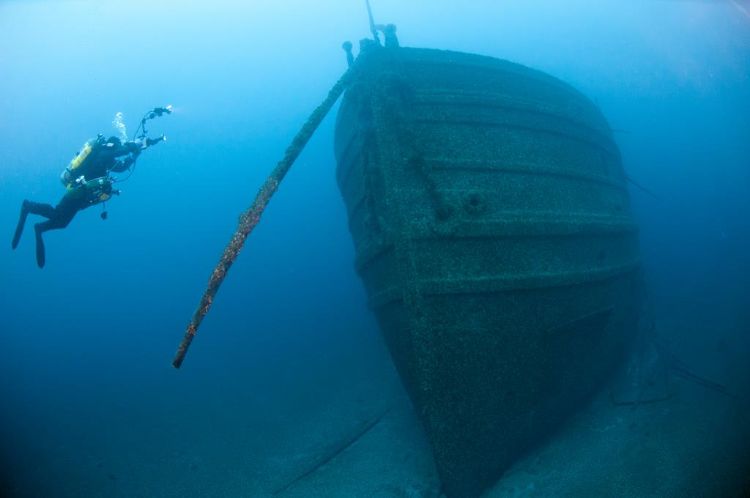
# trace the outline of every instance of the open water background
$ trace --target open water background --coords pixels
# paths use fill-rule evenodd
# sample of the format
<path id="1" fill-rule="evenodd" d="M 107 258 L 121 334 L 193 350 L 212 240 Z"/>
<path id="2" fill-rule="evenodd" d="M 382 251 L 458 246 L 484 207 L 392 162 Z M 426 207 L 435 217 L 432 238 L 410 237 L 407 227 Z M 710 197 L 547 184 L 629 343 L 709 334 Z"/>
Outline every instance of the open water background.
<path id="1" fill-rule="evenodd" d="M 289 174 L 226 281 L 181 371 L 174 371 L 169 362 L 208 277 L 238 218 L 297 130 L 346 67 L 340 43 L 369 35 L 364 4 L 358 1 L 152 2 L 0 1 L 0 233 L 8 237 L 0 265 L 0 496 L 254 496 L 253 474 L 274 445 L 291 444 L 284 435 L 343 391 L 394 375 L 353 267 L 353 249 L 334 175 L 333 116 L 329 116 Z M 627 173 L 657 196 L 632 188 L 633 209 L 640 225 L 644 264 L 655 302 L 670 313 L 697 312 L 705 325 L 690 331 L 716 347 L 693 360 L 696 368 L 715 372 L 724 352 L 748 352 L 750 257 L 750 7 L 746 1 L 606 1 L 598 2 L 373 0 L 377 21 L 397 23 L 402 45 L 474 52 L 512 60 L 547 72 L 575 86 L 600 106 L 616 132 Z M 84 141 L 98 133 L 115 134 L 110 121 L 122 110 L 131 133 L 145 110 L 169 103 L 176 113 L 150 123 L 153 133 L 166 133 L 170 140 L 144 153 L 133 176 L 109 205 L 109 219 L 103 222 L 96 207 L 80 213 L 66 230 L 47 233 L 47 265 L 41 272 L 34 263 L 32 217 L 17 251 L 8 247 L 23 198 L 55 204 L 64 191 L 57 177 Z M 362 411 L 383 392 L 362 388 Z M 724 383 L 743 389 L 748 379 L 724 378 Z"/>

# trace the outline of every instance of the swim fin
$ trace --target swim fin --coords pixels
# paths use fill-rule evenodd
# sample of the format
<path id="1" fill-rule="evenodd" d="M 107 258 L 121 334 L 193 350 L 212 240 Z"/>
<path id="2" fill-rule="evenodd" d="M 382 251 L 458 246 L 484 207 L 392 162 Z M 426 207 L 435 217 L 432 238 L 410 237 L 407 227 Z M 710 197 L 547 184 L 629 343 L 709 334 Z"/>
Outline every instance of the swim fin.
<path id="1" fill-rule="evenodd" d="M 29 212 L 29 201 L 24 200 L 22 204 L 21 211 L 19 217 L 18 223 L 16 228 L 12 242 L 12 249 L 15 250 L 19 243 L 25 224 L 27 216 Z"/>
<path id="2" fill-rule="evenodd" d="M 37 264 L 39 268 L 43 268 L 45 264 L 45 248 L 42 236 L 42 232 L 39 228 L 39 224 L 35 226 L 36 242 L 36 256 Z"/>

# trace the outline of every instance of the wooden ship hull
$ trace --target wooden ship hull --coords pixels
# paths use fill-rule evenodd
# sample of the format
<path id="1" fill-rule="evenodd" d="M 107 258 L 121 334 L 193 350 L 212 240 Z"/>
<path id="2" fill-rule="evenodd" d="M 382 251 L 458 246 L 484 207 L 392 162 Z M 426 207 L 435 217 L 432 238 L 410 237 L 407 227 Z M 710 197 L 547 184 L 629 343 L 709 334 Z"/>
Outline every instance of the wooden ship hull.
<path id="1" fill-rule="evenodd" d="M 595 105 L 570 86 L 541 72 L 490 57 L 429 49 L 377 48 L 359 56 L 359 74 L 345 95 L 337 118 L 336 133 L 337 180 L 345 202 L 356 251 L 356 265 L 392 357 L 429 438 L 445 493 L 450 497 L 476 497 L 524 452 L 540 441 L 597 390 L 621 360 L 636 329 L 639 261 L 637 230 L 630 213 L 626 179 L 609 126 Z"/>

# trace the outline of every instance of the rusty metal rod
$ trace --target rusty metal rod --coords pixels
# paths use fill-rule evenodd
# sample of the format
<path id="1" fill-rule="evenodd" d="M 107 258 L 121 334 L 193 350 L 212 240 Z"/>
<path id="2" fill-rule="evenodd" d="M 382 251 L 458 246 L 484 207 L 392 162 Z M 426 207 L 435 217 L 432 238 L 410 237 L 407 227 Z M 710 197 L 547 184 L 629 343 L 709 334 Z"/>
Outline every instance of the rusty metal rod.
<path id="1" fill-rule="evenodd" d="M 252 204 L 240 217 L 239 225 L 223 253 L 209 279 L 208 284 L 187 328 L 184 336 L 178 348 L 172 363 L 175 368 L 180 368 L 190 345 L 203 319 L 211 307 L 213 300 L 229 269 L 236 259 L 246 239 L 258 223 L 262 214 L 279 185 L 317 128 L 350 82 L 356 66 L 356 62 L 339 79 L 329 92 L 327 97 L 313 112 L 294 138 L 286 150 L 284 156 L 278 163 L 258 192 Z"/>

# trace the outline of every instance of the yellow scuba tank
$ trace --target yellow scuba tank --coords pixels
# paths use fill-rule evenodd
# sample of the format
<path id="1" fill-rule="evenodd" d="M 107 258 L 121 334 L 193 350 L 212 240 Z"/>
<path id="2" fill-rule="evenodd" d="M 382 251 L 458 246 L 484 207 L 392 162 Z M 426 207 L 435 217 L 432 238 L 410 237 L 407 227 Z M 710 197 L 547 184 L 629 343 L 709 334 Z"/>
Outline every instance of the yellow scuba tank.
<path id="1" fill-rule="evenodd" d="M 81 150 L 74 158 L 70 163 L 68 167 L 69 170 L 73 171 L 78 168 L 89 155 L 92 149 L 90 141 L 87 141 L 84 145 Z"/>
<path id="2" fill-rule="evenodd" d="M 63 184 L 68 188 L 72 188 L 75 180 L 75 171 L 82 166 L 90 155 L 93 149 L 92 140 L 88 140 L 83 146 L 78 154 L 71 160 L 69 164 L 62 173 L 60 178 Z"/>

